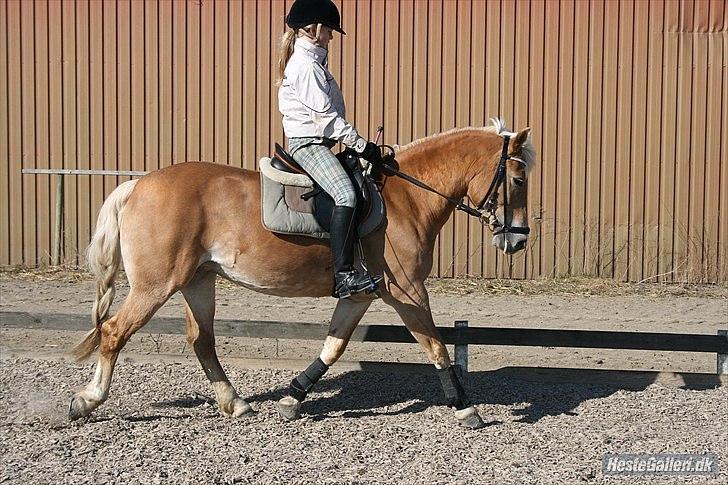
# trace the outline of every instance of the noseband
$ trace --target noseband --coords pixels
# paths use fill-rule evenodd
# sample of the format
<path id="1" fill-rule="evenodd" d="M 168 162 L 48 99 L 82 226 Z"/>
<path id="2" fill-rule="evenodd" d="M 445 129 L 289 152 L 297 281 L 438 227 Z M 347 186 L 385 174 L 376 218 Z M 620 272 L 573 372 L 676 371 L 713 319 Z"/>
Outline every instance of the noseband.
<path id="1" fill-rule="evenodd" d="M 506 168 L 507 160 L 514 160 L 525 165 L 525 161 L 517 157 L 508 156 L 510 135 L 503 135 L 504 141 L 500 159 L 488 191 L 477 207 L 472 207 L 462 201 L 464 199 L 455 199 L 445 195 L 417 179 L 401 172 L 390 164 L 384 163 L 386 171 L 406 180 L 419 187 L 443 197 L 455 205 L 455 208 L 479 219 L 483 225 L 487 225 L 495 235 L 511 233 L 529 235 L 530 227 L 512 227 L 505 222 L 508 204 Z M 507 188 L 503 190 L 504 204 L 504 223 L 500 222 L 496 215 L 499 194 L 498 189 L 502 185 Z M 385 145 L 393 152 L 393 148 Z M 389 155 L 382 157 L 386 160 Z"/>

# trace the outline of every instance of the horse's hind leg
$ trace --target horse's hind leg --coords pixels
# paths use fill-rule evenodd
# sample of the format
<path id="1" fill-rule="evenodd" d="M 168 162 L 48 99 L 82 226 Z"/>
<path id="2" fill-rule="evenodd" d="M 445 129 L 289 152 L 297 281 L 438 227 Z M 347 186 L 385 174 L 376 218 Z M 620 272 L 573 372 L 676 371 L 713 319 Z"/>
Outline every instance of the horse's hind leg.
<path id="1" fill-rule="evenodd" d="M 101 340 L 99 348 L 99 356 L 93 379 L 85 388 L 73 396 L 69 408 L 69 418 L 72 420 L 87 416 L 107 399 L 114 369 L 119 353 L 131 336 L 148 322 L 153 315 L 169 298 L 169 294 L 155 296 L 154 292 L 143 292 L 132 287 L 130 293 L 117 313 L 101 325 Z"/>
<path id="2" fill-rule="evenodd" d="M 181 290 L 186 302 L 187 338 L 193 348 L 204 371 L 213 386 L 220 411 L 224 415 L 230 417 L 237 417 L 253 411 L 252 407 L 244 400 L 239 397 L 226 375 L 218 359 L 216 352 L 213 325 L 215 309 L 215 273 L 197 273 L 190 283 Z"/>
<path id="3" fill-rule="evenodd" d="M 355 328 L 371 304 L 371 300 L 361 301 L 353 301 L 349 299 L 340 299 L 333 314 L 328 334 L 324 343 L 322 351 L 318 359 L 312 363 L 309 367 L 292 381 L 289 390 L 288 395 L 279 400 L 278 407 L 279 414 L 286 420 L 294 420 L 300 417 L 301 402 L 306 398 L 307 394 L 324 374 L 343 354 Z"/>

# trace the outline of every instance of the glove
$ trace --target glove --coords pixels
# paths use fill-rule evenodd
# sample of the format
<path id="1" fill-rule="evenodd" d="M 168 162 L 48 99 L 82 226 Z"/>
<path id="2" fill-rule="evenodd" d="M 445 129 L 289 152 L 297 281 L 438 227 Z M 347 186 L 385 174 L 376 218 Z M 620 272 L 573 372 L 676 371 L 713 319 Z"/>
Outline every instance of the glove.
<path id="1" fill-rule="evenodd" d="M 394 154 L 390 153 L 383 156 L 382 161 L 383 163 L 381 167 L 381 172 L 385 175 L 389 177 L 397 175 L 390 169 L 399 170 L 399 165 L 394 156 Z"/>
<path id="2" fill-rule="evenodd" d="M 363 158 L 371 163 L 376 166 L 382 165 L 383 162 L 380 148 L 372 142 L 367 142 L 367 143 L 364 149 L 361 153 L 362 157 Z"/>

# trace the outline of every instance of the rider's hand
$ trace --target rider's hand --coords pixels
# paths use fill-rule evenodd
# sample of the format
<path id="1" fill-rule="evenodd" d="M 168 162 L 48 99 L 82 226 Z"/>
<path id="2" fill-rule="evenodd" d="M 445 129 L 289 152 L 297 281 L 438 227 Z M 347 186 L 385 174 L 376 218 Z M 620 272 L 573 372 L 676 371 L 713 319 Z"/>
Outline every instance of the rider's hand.
<path id="1" fill-rule="evenodd" d="M 367 143 L 364 149 L 361 153 L 362 157 L 369 162 L 374 165 L 381 165 L 383 162 L 380 148 L 372 142 L 367 142 Z"/>

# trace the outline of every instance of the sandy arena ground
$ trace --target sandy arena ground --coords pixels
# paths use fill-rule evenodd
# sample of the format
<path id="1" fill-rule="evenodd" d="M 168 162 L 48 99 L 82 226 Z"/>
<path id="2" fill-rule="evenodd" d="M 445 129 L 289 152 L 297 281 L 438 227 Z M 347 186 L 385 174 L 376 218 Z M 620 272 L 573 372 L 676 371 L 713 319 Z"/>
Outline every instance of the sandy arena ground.
<path id="1" fill-rule="evenodd" d="M 85 384 L 92 376 L 92 364 L 75 364 L 63 356 L 82 332 L 5 328 L 0 324 L 0 457 L 0 483 L 42 482 L 129 483 L 452 483 L 645 482 L 644 478 L 603 477 L 600 462 L 603 453 L 713 452 L 722 458 L 720 477 L 690 477 L 690 481 L 724 483 L 728 480 L 728 390 L 715 377 L 715 355 L 693 353 L 472 346 L 466 388 L 489 426 L 474 432 L 457 427 L 434 375 L 347 371 L 346 364 L 334 366 L 303 405 L 304 420 L 283 424 L 273 406 L 296 373 L 272 358 L 285 359 L 295 369 L 317 357 L 322 342 L 287 341 L 218 337 L 218 351 L 235 387 L 258 409 L 255 415 L 234 421 L 218 416 L 210 387 L 182 335 L 153 335 L 142 329 L 127 346 L 118 365 L 109 400 L 86 421 L 68 424 L 64 409 L 73 390 Z M 432 307 L 437 325 L 451 325 L 455 319 L 468 319 L 471 326 L 484 326 L 708 333 L 728 327 L 728 289 L 712 287 L 675 293 L 648 286 L 586 297 L 587 291 L 551 291 L 543 295 L 521 288 L 497 292 L 458 282 L 433 282 Z M 88 278 L 0 274 L 0 278 L 0 311 L 88 314 L 94 292 Z M 221 284 L 218 294 L 217 318 L 327 323 L 334 306 L 334 299 L 281 299 Z M 416 345 L 352 343 L 343 360 L 425 362 L 424 354 Z M 400 323 L 392 310 L 376 301 L 362 323 Z M 182 316 L 182 304 L 176 296 L 157 314 L 167 316 Z M 622 373 L 613 370 L 670 371 L 665 379 L 654 373 Z M 674 477 L 647 479 L 656 483 L 674 483 Z M 123 299 L 127 289 L 121 283 L 115 305 Z"/>

